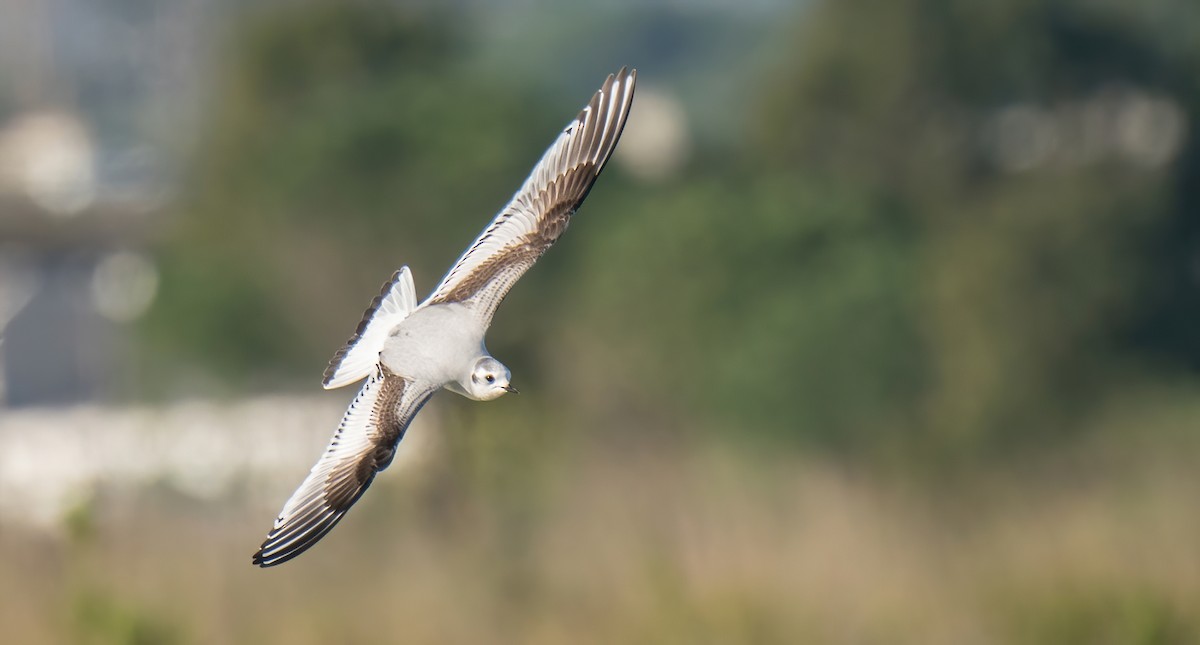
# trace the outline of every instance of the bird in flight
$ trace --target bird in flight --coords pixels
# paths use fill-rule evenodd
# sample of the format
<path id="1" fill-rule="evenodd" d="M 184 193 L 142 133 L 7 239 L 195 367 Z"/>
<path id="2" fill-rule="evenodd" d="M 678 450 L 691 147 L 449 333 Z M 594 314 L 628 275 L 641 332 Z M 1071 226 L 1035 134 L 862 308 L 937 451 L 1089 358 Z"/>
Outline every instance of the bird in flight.
<path id="1" fill-rule="evenodd" d="M 276 566 L 305 552 L 333 529 L 373 481 L 374 477 L 391 463 L 398 445 L 412 419 L 435 392 L 444 388 L 475 400 L 488 401 L 517 390 L 510 384 L 510 370 L 490 355 L 483 340 L 496 309 L 511 288 L 564 231 L 608 161 L 624 128 L 634 93 L 636 70 L 622 69 L 606 81 L 548 149 L 519 190 L 454 265 L 430 296 L 418 306 L 412 276 L 407 266 L 395 272 L 366 311 L 352 338 L 336 353 L 324 374 L 325 389 L 339 388 L 366 379 L 345 414 L 327 449 L 286 503 L 252 562 L 262 567 Z"/>

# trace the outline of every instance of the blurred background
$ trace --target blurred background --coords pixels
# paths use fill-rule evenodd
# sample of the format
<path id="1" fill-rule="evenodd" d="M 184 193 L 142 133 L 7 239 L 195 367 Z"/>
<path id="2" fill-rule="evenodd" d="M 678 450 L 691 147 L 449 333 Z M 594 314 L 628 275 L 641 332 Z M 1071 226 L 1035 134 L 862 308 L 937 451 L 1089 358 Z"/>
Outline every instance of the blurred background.
<path id="1" fill-rule="evenodd" d="M 1200 5 L 1190 0 L 1010 0 L 817 0 L 554 2 L 12 0 L 0 25 L 0 621 L 11 643 L 954 643 L 1155 644 L 1200 642 L 1200 43 Z M 616 157 L 565 236 L 520 283 L 500 310 L 488 341 L 524 393 L 484 405 L 440 394 L 417 420 L 394 463 L 346 520 L 312 552 L 276 570 L 249 565 L 277 510 L 321 453 L 353 390 L 321 391 L 320 374 L 390 272 L 407 263 L 424 295 L 517 187 L 542 151 L 609 73 L 627 64 L 640 71 L 634 108 Z"/>

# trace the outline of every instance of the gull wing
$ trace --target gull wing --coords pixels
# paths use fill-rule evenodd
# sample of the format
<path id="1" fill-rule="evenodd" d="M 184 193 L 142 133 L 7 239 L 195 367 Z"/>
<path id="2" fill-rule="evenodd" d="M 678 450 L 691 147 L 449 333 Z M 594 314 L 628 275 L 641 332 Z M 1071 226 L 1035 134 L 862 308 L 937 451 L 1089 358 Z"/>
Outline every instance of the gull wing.
<path id="1" fill-rule="evenodd" d="M 395 273 L 369 305 L 353 336 L 342 348 L 337 351 L 324 372 L 323 385 L 325 389 L 337 388 L 356 382 L 367 376 L 376 366 L 389 332 L 416 308 L 416 294 L 411 271 L 405 265 Z"/>
<path id="2" fill-rule="evenodd" d="M 622 68 L 617 74 L 611 75 L 574 120 L 570 122 L 537 164 L 521 188 L 451 269 L 427 301 L 431 304 L 459 302 L 471 305 L 485 323 L 489 323 L 496 308 L 513 285 L 564 232 L 571 216 L 584 200 L 616 146 L 625 124 L 633 96 L 637 70 Z"/>
<path id="3" fill-rule="evenodd" d="M 390 464 L 399 441 L 413 418 L 439 386 L 416 382 L 389 373 L 381 366 L 365 383 L 347 411 L 329 446 L 300 486 L 287 501 L 263 544 L 253 558 L 253 563 L 262 567 L 278 565 L 299 555 L 311 547 L 333 528 L 369 486 L 376 475 Z"/>

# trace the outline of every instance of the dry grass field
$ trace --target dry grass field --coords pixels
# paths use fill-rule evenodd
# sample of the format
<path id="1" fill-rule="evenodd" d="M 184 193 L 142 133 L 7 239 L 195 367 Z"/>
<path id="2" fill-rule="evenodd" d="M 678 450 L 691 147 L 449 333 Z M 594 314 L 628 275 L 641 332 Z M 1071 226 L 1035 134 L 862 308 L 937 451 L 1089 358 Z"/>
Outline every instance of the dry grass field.
<path id="1" fill-rule="evenodd" d="M 259 571 L 248 560 L 289 484 L 282 481 L 268 496 L 244 486 L 218 500 L 199 502 L 164 485 L 99 492 L 49 533 L 6 523 L 0 535 L 0 620 L 11 643 L 756 643 L 1085 644 L 1188 643 L 1200 640 L 1199 470 L 1194 467 L 1194 442 L 1122 439 L 1110 449 L 1103 440 L 1023 466 L 996 467 L 938 482 L 778 452 L 733 447 L 717 440 L 545 440 L 545 434 L 469 427 L 430 446 L 427 457 L 387 473 L 347 520 L 315 550 L 280 568 Z M 1156 421 L 1186 423 L 1188 413 Z"/>

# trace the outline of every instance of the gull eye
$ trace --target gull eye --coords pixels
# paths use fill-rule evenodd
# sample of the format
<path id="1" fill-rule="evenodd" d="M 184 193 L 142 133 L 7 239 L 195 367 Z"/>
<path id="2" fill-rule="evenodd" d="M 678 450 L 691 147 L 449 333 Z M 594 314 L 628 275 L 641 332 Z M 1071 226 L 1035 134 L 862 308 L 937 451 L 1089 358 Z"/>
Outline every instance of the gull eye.
<path id="1" fill-rule="evenodd" d="M 488 374 L 485 378 L 488 383 L 494 383 L 495 379 L 494 375 Z"/>

